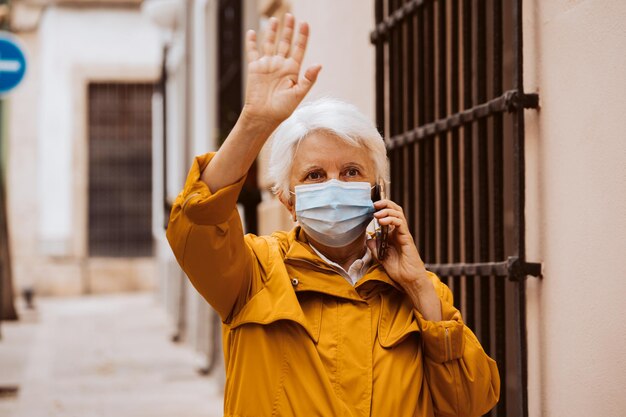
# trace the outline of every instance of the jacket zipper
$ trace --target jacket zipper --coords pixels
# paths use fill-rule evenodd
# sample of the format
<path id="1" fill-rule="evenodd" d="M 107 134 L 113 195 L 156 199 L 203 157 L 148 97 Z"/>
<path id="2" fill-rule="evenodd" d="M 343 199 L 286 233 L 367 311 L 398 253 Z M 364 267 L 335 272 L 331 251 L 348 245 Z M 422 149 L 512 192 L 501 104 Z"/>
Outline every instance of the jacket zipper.
<path id="1" fill-rule="evenodd" d="M 451 359 L 452 355 L 451 348 L 451 344 L 449 332 L 449 328 L 446 327 L 444 328 L 445 332 L 445 339 L 446 357 L 446 361 L 452 360 Z"/>

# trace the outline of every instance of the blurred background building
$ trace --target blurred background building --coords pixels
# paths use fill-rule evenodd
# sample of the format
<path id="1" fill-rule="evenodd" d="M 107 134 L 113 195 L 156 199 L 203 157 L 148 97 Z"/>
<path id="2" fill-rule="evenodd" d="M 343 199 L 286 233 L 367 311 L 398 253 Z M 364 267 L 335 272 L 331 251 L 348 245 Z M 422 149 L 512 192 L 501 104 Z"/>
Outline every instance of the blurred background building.
<path id="1" fill-rule="evenodd" d="M 407 210 L 417 244 L 426 262 L 453 288 L 457 304 L 491 356 L 497 359 L 503 378 L 502 399 L 493 416 L 622 416 L 626 406 L 622 393 L 626 384 L 626 326 L 623 321 L 626 268 L 620 258 L 626 247 L 626 145 L 623 139 L 626 78 L 626 3 L 620 0 L 434 0 L 319 0 L 15 0 L 7 10 L 10 26 L 29 52 L 30 69 L 22 86 L 4 101 L 7 193 L 13 286 L 16 294 L 32 288 L 38 296 L 76 295 L 143 290 L 155 291 L 171 318 L 173 339 L 203 354 L 206 374 L 223 379 L 219 319 L 189 284 L 170 251 L 164 232 L 171 204 L 180 190 L 194 155 L 216 150 L 236 121 L 242 104 L 245 69 L 242 41 L 246 29 L 263 29 L 269 17 L 289 12 L 312 25 L 305 66 L 320 62 L 324 67 L 310 98 L 333 96 L 353 103 L 376 122 L 386 139 L 392 166 L 391 196 Z M 239 203 L 247 232 L 265 234 L 294 225 L 269 190 L 263 153 L 250 173 Z"/>
<path id="2" fill-rule="evenodd" d="M 15 285 L 18 289 L 33 286 L 38 294 L 73 295 L 94 292 L 155 287 L 155 269 L 151 223 L 152 141 L 152 123 L 151 106 L 153 91 L 160 72 L 161 50 L 159 32 L 139 11 L 140 2 L 44 2 L 14 2 L 11 24 L 28 51 L 29 71 L 23 84 L 10 98 L 7 118 L 8 140 L 8 194 Z"/>

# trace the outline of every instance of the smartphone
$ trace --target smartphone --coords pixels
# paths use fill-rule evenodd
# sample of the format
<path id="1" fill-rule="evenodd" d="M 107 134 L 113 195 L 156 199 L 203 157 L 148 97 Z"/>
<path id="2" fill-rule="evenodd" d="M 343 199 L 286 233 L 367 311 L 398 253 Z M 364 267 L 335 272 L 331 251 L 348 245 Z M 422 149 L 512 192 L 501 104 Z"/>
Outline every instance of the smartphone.
<path id="1" fill-rule="evenodd" d="M 379 260 L 384 260 L 386 255 L 388 244 L 388 238 L 389 226 L 381 226 L 376 218 L 374 218 L 375 235 L 377 243 L 377 256 Z M 382 199 L 386 199 L 386 195 L 384 186 L 384 182 L 382 180 L 374 187 L 372 201 L 378 201 Z"/>

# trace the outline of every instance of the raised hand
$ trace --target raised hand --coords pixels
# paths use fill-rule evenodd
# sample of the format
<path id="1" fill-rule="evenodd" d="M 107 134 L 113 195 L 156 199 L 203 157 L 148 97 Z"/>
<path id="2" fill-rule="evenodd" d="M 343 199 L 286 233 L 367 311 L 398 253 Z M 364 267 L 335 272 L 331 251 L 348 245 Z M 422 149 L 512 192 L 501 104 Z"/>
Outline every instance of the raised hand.
<path id="1" fill-rule="evenodd" d="M 310 29 L 305 21 L 299 25 L 295 41 L 292 46 L 292 40 L 295 30 L 295 20 L 292 15 L 286 14 L 284 20 L 284 27 L 278 41 L 278 19 L 271 18 L 261 48 L 257 46 L 257 35 L 252 29 L 246 33 L 246 49 L 248 61 L 248 69 L 245 101 L 242 116 L 254 121 L 266 123 L 270 126 L 275 127 L 289 117 L 313 86 L 321 69 L 321 65 L 315 65 L 309 68 L 300 76 L 301 65 L 305 54 Z"/>
<path id="2" fill-rule="evenodd" d="M 309 30 L 308 25 L 304 22 L 300 24 L 294 45 L 292 45 L 295 23 L 295 18 L 287 13 L 284 23 L 284 29 L 277 43 L 278 20 L 272 18 L 262 46 L 262 52 L 258 49 L 256 33 L 249 30 L 246 36 L 246 49 L 249 63 L 244 107 L 237 122 L 214 157 L 202 173 L 201 178 L 213 193 L 236 182 L 246 174 L 263 146 L 271 134 L 280 123 L 290 116 L 312 87 L 321 69 L 320 65 L 311 66 L 300 78 L 301 64 L 306 50 Z"/>

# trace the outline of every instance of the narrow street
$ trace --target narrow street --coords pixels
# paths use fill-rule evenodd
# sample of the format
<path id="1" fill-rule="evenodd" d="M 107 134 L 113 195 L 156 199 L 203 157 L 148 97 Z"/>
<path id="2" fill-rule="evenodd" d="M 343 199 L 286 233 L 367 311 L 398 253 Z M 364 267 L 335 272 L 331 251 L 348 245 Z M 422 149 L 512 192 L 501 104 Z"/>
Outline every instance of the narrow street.
<path id="1" fill-rule="evenodd" d="M 22 318 L 18 323 L 3 322 L 0 346 L 0 387 L 18 386 L 17 395 L 0 395 L 0 417 L 139 417 L 143 416 L 212 417 L 222 416 L 222 393 L 218 383 L 213 378 L 200 376 L 197 371 L 205 361 L 187 345 L 177 345 L 170 341 L 171 329 L 164 311 L 152 293 L 144 294 L 37 299 L 35 311 L 22 310 Z"/>

